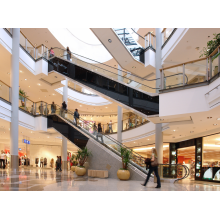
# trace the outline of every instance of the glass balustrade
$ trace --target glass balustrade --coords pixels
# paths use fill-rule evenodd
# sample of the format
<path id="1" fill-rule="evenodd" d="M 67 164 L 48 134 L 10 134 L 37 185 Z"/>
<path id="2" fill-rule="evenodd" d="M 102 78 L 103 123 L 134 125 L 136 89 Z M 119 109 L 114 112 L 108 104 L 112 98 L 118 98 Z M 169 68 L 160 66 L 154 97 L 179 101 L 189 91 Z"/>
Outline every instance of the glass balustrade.
<path id="1" fill-rule="evenodd" d="M 71 53 L 71 57 L 68 61 L 73 63 L 78 66 L 83 67 L 81 68 L 87 69 L 100 75 L 116 81 L 118 81 L 125 84 L 130 86 L 150 93 L 156 93 L 156 89 L 160 89 L 155 87 L 156 85 L 156 81 L 160 79 L 151 79 L 147 80 L 127 72 L 95 61 L 76 54 L 75 53 Z M 53 48 L 54 55 L 51 56 L 50 51 L 50 50 L 44 54 L 45 59 L 46 58 L 51 57 L 49 58 L 57 57 L 61 58 L 65 60 L 66 60 L 67 56 L 66 55 L 66 50 L 58 48 Z M 80 57 L 80 59 L 77 58 Z M 89 62 L 94 62 L 92 63 Z"/>
<path id="2" fill-rule="evenodd" d="M 5 100 L 9 102 L 10 99 L 9 95 L 10 97 L 10 87 L 6 84 L 0 80 L 0 97 Z"/>

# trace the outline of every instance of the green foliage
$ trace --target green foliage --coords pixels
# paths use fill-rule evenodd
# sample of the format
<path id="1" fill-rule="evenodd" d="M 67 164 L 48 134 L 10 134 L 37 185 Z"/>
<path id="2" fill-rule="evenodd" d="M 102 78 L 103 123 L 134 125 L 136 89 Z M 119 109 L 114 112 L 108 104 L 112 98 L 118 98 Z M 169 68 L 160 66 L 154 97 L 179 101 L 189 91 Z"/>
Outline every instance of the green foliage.
<path id="1" fill-rule="evenodd" d="M 76 157 L 79 162 L 79 165 L 82 167 L 84 167 L 85 162 L 87 161 L 88 157 L 92 155 L 92 154 L 87 148 L 87 147 L 82 148 L 84 149 L 78 150 L 77 155 Z"/>
<path id="2" fill-rule="evenodd" d="M 23 97 L 29 97 L 27 96 L 25 91 L 21 89 L 19 89 L 19 100 L 24 101 L 25 101 L 25 98 Z"/>
<path id="3" fill-rule="evenodd" d="M 213 40 L 208 41 L 207 43 L 207 47 L 204 47 L 200 53 L 201 53 L 200 57 L 206 56 L 205 57 L 211 56 L 210 55 L 220 44 L 220 33 L 218 34 L 213 34 L 214 36 Z M 220 53 L 217 53 L 212 59 L 212 61 L 217 58 L 220 54 Z"/>
<path id="4" fill-rule="evenodd" d="M 127 170 L 128 168 L 129 163 L 132 158 L 133 150 L 128 149 L 126 148 L 120 147 L 120 151 L 122 160 L 122 164 L 123 168 L 121 169 Z"/>
<path id="5" fill-rule="evenodd" d="M 71 163 L 72 161 L 73 166 L 77 166 L 78 165 L 77 156 L 73 154 L 71 158 Z"/>

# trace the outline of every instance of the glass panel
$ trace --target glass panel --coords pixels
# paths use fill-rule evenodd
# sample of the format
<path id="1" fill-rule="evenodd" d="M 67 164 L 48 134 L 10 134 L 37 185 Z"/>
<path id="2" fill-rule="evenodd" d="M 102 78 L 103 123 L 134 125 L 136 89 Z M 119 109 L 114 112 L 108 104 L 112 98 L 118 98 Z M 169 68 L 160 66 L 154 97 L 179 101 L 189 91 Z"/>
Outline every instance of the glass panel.
<path id="1" fill-rule="evenodd" d="M 27 40 L 27 52 L 34 58 L 35 58 L 34 53 L 34 48 L 31 43 Z"/>
<path id="2" fill-rule="evenodd" d="M 37 47 L 36 50 L 36 59 L 37 59 L 43 56 L 44 52 L 43 54 L 43 45 L 41 45 Z"/>
<path id="3" fill-rule="evenodd" d="M 0 82 L 0 97 L 5 100 L 8 101 L 9 101 L 9 93 L 10 95 L 9 90 L 10 90 L 9 86 L 8 86 L 1 81 Z"/>
<path id="4" fill-rule="evenodd" d="M 206 59 L 192 63 L 185 64 L 185 73 L 187 78 L 185 83 L 188 84 L 193 84 L 202 82 L 206 81 Z"/>
<path id="5" fill-rule="evenodd" d="M 21 32 L 20 34 L 20 44 L 26 51 L 26 39 L 22 34 Z"/>
<path id="6" fill-rule="evenodd" d="M 212 72 L 211 77 L 215 76 L 218 72 L 218 57 L 216 58 L 212 61 Z M 215 56 L 217 53 L 214 55 Z"/>
<path id="7" fill-rule="evenodd" d="M 149 78 L 147 80 L 137 76 L 133 75 L 132 74 L 128 72 L 123 70 L 119 70 L 115 67 L 113 67 L 94 61 L 93 60 L 91 64 L 91 60 L 87 58 L 80 56 L 76 54 L 72 53 L 71 60 L 68 62 L 71 62 L 79 66 L 101 75 L 107 76 L 108 78 L 116 80 L 125 83 L 134 88 L 137 88 L 147 92 L 154 93 L 156 92 L 156 87 L 155 89 L 156 83 L 155 76 L 154 74 Z M 61 58 L 66 59 L 66 57 L 62 55 L 67 51 L 63 50 L 62 50 L 58 48 L 53 48 L 54 54 L 54 55 L 58 57 L 63 57 Z M 39 54 L 39 48 L 37 53 Z M 85 62 L 85 61 L 85 60 L 89 62 Z M 76 58 L 79 57 L 80 59 Z"/>
<path id="8" fill-rule="evenodd" d="M 163 32 L 164 40 L 163 38 L 164 42 L 165 42 L 173 31 L 174 28 L 165 28 L 167 29 Z"/>
<path id="9" fill-rule="evenodd" d="M 34 114 L 34 103 L 32 101 L 25 97 L 21 95 L 19 95 L 19 108 L 24 110 L 30 113 Z"/>
<path id="10" fill-rule="evenodd" d="M 164 89 L 167 89 L 175 87 L 182 86 L 183 84 L 183 66 L 181 65 L 182 66 L 175 67 L 168 69 L 164 70 Z"/>

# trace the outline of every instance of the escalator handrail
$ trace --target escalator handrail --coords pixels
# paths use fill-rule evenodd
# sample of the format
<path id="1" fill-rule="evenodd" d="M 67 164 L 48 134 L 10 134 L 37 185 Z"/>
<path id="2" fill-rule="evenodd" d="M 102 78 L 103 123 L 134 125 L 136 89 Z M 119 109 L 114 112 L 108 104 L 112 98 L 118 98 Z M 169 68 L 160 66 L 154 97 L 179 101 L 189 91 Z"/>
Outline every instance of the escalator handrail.
<path id="1" fill-rule="evenodd" d="M 179 164 L 160 164 L 158 165 L 167 166 L 174 166 L 179 167 L 177 166 L 182 166 L 185 170 L 186 171 L 184 176 L 180 178 L 175 179 L 174 182 L 174 183 L 179 180 L 187 178 L 189 174 L 188 170 L 189 170 L 187 166 Z M 135 167 L 142 171 L 143 173 L 148 174 L 149 170 L 141 166 L 134 162 L 134 160 L 133 162 L 131 159 L 129 163 L 133 165 Z M 120 156 L 120 152 L 114 149 L 115 148 L 110 148 L 107 144 L 101 143 L 103 145 L 112 151 L 113 151 L 118 155 Z M 60 116 L 62 115 L 57 115 L 56 113 L 54 114 L 60 117 L 65 119 L 66 121 L 65 117 Z M 94 140 L 94 138 L 90 133 L 90 135 Z M 154 176 L 152 175 L 149 177 L 153 178 Z M 72 114 L 72 111 L 68 110 L 66 111 L 70 111 Z M 141 156 L 140 156 L 141 157 L 140 159 L 144 158 Z M 57 106 L 61 107 L 58 105 L 57 105 Z M 137 157 L 136 154 L 135 156 Z M 87 123 L 86 125 L 88 125 Z"/>
<path id="2" fill-rule="evenodd" d="M 135 80 L 128 78 L 127 77 L 118 75 L 119 76 L 124 78 L 135 82 L 141 85 L 151 89 L 161 89 L 159 88 L 153 88 L 147 85 L 143 84 L 139 83 L 141 82 L 136 82 Z M 71 61 L 67 60 L 64 58 L 63 59 L 64 56 L 65 55 L 61 56 L 58 56 L 60 57 L 54 56 L 49 59 L 50 62 L 50 59 L 57 58 L 62 59 L 70 63 L 73 63 Z M 101 68 L 91 64 L 88 65 L 95 66 L 97 68 L 107 71 L 116 75 L 116 73 L 114 73 L 105 69 Z M 100 74 L 98 72 L 95 73 Z M 115 79 L 111 79 L 109 80 L 113 80 Z M 81 61 L 84 62 L 86 61 Z M 52 61 L 51 63 L 53 64 Z M 83 68 L 85 68 L 84 66 Z M 102 74 L 101 76 L 103 76 Z"/>
<path id="3" fill-rule="evenodd" d="M 71 54 L 82 57 L 83 58 L 87 59 L 102 65 L 109 67 L 114 69 L 125 73 L 126 75 L 127 73 L 127 72 L 114 67 L 108 65 L 94 60 L 83 56 L 75 53 L 71 52 Z M 161 78 L 157 78 L 152 80 L 148 80 L 136 75 L 129 72 L 129 74 L 142 80 L 149 81 L 159 80 Z M 54 47 L 51 49 L 59 49 L 65 51 L 67 50 L 65 49 L 63 49 L 58 47 Z M 46 51 L 45 53 L 47 53 Z M 84 60 L 83 62 L 85 62 Z M 91 63 L 90 65 L 92 65 Z"/>
<path id="4" fill-rule="evenodd" d="M 135 31 L 133 30 L 135 29 L 131 28 L 133 32 L 143 39 L 145 40 L 145 38 L 140 35 Z"/>

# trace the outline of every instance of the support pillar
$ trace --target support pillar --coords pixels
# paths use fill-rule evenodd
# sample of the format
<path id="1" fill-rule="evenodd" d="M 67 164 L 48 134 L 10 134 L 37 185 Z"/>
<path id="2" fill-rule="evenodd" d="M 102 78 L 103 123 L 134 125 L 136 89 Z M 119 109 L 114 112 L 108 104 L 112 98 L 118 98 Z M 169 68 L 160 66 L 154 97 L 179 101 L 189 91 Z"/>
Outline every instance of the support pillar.
<path id="1" fill-rule="evenodd" d="M 10 135 L 10 144 L 11 164 L 11 168 L 12 172 L 14 172 L 18 171 L 19 166 L 18 165 L 18 156 L 19 126 L 19 117 L 18 119 L 19 113 L 19 96 L 18 98 L 19 90 L 19 54 L 20 46 L 19 48 L 20 40 L 20 28 L 13 28 L 12 35 L 12 48 L 11 69 L 11 99 L 10 97 L 11 103 L 11 114 Z"/>
<path id="2" fill-rule="evenodd" d="M 161 78 L 160 71 L 160 70 L 162 67 L 161 53 L 162 41 L 162 32 L 161 34 L 162 28 L 156 28 L 156 58 L 155 56 L 156 60 L 155 59 L 156 63 L 156 78 Z M 156 80 L 156 88 L 162 88 L 162 83 L 164 83 L 161 79 L 160 80 Z M 159 89 L 156 89 L 157 94 L 159 91 Z"/>
<path id="3" fill-rule="evenodd" d="M 118 65 L 118 81 L 122 82 L 123 80 L 122 73 L 122 69 L 120 65 Z"/>
<path id="4" fill-rule="evenodd" d="M 62 147 L 61 151 L 62 165 L 62 169 L 63 171 L 67 171 L 67 140 L 63 135 L 62 138 Z M 63 88 L 63 101 L 65 101 L 67 105 L 67 110 L 68 108 L 68 79 L 66 79 L 65 82 L 65 84 Z"/>
<path id="5" fill-rule="evenodd" d="M 158 157 L 158 163 L 161 164 L 163 163 L 163 137 L 162 128 L 162 124 L 155 124 L 155 147 L 157 151 Z"/>
<path id="6" fill-rule="evenodd" d="M 67 140 L 63 135 L 62 138 L 62 147 L 61 151 L 62 165 L 62 169 L 63 171 L 67 171 Z"/>
<path id="7" fill-rule="evenodd" d="M 118 106 L 118 119 L 117 117 L 118 121 L 118 122 L 117 126 L 118 124 L 117 134 L 117 138 L 118 142 L 122 143 L 122 123 L 123 111 L 122 107 Z"/>

